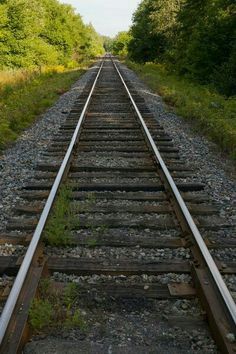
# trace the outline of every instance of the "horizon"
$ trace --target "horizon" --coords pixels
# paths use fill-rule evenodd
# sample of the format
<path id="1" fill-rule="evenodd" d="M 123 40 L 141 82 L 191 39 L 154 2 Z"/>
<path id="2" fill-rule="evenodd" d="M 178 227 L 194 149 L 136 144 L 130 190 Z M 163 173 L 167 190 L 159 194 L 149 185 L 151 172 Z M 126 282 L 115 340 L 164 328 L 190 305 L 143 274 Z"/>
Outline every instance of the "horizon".
<path id="1" fill-rule="evenodd" d="M 101 35 L 113 37 L 119 32 L 128 30 L 132 23 L 132 18 L 133 14 L 141 0 L 129 0 L 128 4 L 126 0 L 119 0 L 119 2 L 113 0 L 114 4 L 113 5 L 112 0 L 60 0 L 58 2 L 72 5 L 76 10 L 82 17 L 84 22 L 87 24 L 91 23 L 97 32 Z"/>

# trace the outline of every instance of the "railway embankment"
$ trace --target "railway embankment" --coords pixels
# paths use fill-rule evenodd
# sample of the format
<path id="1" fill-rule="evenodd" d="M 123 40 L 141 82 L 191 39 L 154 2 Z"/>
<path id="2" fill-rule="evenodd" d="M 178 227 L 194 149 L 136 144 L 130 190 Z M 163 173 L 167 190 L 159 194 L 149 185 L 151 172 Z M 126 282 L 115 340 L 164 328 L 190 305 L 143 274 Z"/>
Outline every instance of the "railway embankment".
<path id="1" fill-rule="evenodd" d="M 95 65 L 36 123 L 3 155 L 2 200 L 1 256 L 2 284 L 1 300 L 7 301 L 2 313 L 5 319 L 14 307 L 7 308 L 8 304 L 14 302 L 14 294 L 7 297 L 20 265 L 32 261 L 10 322 L 15 330 L 7 329 L 7 336 L 4 340 L 4 348 L 16 348 L 29 313 L 28 324 L 34 335 L 31 342 L 25 346 L 25 353 L 49 352 L 53 349 L 60 353 L 67 351 L 81 353 L 157 353 L 218 353 L 217 345 L 224 352 L 233 352 L 235 341 L 233 318 L 236 287 L 235 264 L 235 181 L 228 169 L 227 160 L 222 165 L 221 156 L 215 156 L 213 145 L 192 131 L 190 126 L 172 112 L 168 112 L 160 97 L 148 89 L 133 72 L 106 55 L 99 65 Z M 44 242 L 38 245 L 36 254 L 31 252 L 40 236 Z M 17 151 L 19 158 L 13 159 Z M 48 218 L 46 229 L 44 219 Z M 57 190 L 61 191 L 58 199 Z M 16 170 L 20 177 L 16 178 Z"/>

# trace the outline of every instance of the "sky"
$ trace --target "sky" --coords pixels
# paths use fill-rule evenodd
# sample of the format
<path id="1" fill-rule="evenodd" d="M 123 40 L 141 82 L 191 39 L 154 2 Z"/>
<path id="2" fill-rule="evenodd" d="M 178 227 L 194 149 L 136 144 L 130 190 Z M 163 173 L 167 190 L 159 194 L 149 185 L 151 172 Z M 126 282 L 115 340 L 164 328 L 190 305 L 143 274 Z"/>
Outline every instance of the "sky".
<path id="1" fill-rule="evenodd" d="M 91 22 L 98 33 L 112 37 L 116 35 L 120 31 L 128 30 L 131 24 L 132 16 L 140 1 L 141 0 L 60 0 L 61 3 L 65 3 L 70 4 L 79 12 L 83 19 L 85 23 Z"/>

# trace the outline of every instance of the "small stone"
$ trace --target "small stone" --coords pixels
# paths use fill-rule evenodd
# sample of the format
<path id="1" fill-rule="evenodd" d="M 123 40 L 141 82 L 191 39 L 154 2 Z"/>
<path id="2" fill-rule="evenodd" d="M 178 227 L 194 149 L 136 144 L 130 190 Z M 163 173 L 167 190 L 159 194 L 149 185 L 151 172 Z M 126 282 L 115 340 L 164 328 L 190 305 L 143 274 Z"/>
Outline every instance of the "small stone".
<path id="1" fill-rule="evenodd" d="M 201 341 L 199 341 L 196 343 L 198 347 L 201 347 L 203 344 L 203 342 Z"/>
<path id="2" fill-rule="evenodd" d="M 144 290 L 148 290 L 149 288 L 148 284 L 147 286 L 146 284 L 144 287 Z"/>
<path id="3" fill-rule="evenodd" d="M 103 301 L 104 300 L 100 297 L 97 296 L 94 298 L 95 302 L 98 302 L 96 303 L 101 304 Z"/>
<path id="4" fill-rule="evenodd" d="M 235 339 L 235 335 L 232 333 L 228 333 L 226 336 L 227 340 L 231 343 L 234 343 L 236 338 Z"/>

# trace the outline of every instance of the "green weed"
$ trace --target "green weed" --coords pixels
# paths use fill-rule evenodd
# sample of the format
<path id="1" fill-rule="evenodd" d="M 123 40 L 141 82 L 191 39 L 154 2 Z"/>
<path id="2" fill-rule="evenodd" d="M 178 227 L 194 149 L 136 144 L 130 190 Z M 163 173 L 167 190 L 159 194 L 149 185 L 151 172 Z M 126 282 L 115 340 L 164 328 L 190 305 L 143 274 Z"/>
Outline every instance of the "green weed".
<path id="1" fill-rule="evenodd" d="M 78 291 L 78 286 L 74 283 L 69 283 L 66 287 L 64 291 L 63 298 L 64 296 L 64 301 L 67 307 L 73 305 L 77 297 Z"/>
<path id="2" fill-rule="evenodd" d="M 50 326 L 53 316 L 53 308 L 50 302 L 46 300 L 39 299 L 35 299 L 30 309 L 29 316 L 29 322 L 32 327 L 37 331 L 41 330 L 46 327 Z"/>
<path id="3" fill-rule="evenodd" d="M 104 236 L 108 229 L 108 226 L 104 224 L 98 227 L 90 223 L 90 224 L 87 225 L 87 227 L 90 231 L 92 235 L 87 241 L 87 246 L 91 248 L 92 248 L 96 247 L 98 243 L 97 240 L 103 236 Z"/>
<path id="4" fill-rule="evenodd" d="M 89 192 L 87 195 L 86 204 L 86 206 L 89 210 L 89 208 L 93 208 L 91 207 L 95 204 L 96 200 L 96 197 L 94 192 Z"/>
<path id="5" fill-rule="evenodd" d="M 104 224 L 102 224 L 98 229 L 98 234 L 102 236 L 103 235 L 107 232 L 108 228 L 108 226 Z"/>
<path id="6" fill-rule="evenodd" d="M 78 225 L 78 221 L 76 217 L 76 211 L 74 205 L 71 201 L 72 197 L 72 190 L 71 186 L 64 185 L 60 189 L 59 193 L 51 214 L 47 223 L 44 233 L 44 239 L 46 243 L 52 246 L 68 246 L 71 242 L 71 233 L 74 227 Z"/>
<path id="7" fill-rule="evenodd" d="M 65 326 L 66 328 L 70 328 L 79 327 L 81 331 L 85 331 L 87 328 L 87 323 L 86 323 L 82 314 L 80 310 L 78 309 L 76 309 L 73 314 L 67 312 L 67 316 L 65 322 Z"/>
<path id="8" fill-rule="evenodd" d="M 77 307 L 76 303 L 78 296 L 78 286 L 74 283 L 70 283 L 63 289 L 56 289 L 53 285 L 48 279 L 40 281 L 39 294 L 38 298 L 34 300 L 30 309 L 29 316 L 29 322 L 32 328 L 36 331 L 42 331 L 47 329 L 68 328 L 78 327 L 82 330 L 86 330 L 87 326 L 85 319 L 81 312 Z"/>
<path id="9" fill-rule="evenodd" d="M 97 246 L 97 240 L 94 238 L 89 239 L 87 241 L 87 245 L 89 248 L 93 248 Z"/>

